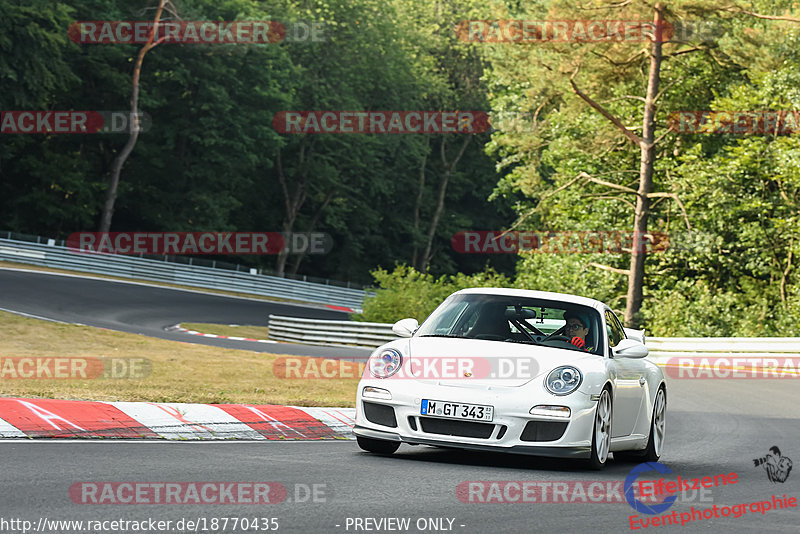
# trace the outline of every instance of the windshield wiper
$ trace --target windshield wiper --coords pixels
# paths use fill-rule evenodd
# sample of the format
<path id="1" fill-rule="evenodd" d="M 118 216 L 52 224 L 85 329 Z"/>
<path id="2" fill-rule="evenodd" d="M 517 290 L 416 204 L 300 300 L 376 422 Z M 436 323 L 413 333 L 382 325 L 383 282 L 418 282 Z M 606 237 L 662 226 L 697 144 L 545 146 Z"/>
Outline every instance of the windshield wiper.
<path id="1" fill-rule="evenodd" d="M 417 336 L 419 337 L 433 337 L 452 338 L 463 338 L 465 337 L 461 335 L 447 334 L 428 334 L 424 335 Z"/>

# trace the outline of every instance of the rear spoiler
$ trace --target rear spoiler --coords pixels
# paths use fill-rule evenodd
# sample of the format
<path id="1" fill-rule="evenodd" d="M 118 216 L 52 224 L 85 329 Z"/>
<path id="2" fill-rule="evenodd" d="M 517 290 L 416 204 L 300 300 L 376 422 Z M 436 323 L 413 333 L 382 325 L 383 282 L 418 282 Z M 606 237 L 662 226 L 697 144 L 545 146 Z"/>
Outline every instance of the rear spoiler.
<path id="1" fill-rule="evenodd" d="M 640 330 L 628 328 L 623 328 L 627 338 L 633 339 L 638 341 L 646 345 L 645 338 L 645 329 Z"/>

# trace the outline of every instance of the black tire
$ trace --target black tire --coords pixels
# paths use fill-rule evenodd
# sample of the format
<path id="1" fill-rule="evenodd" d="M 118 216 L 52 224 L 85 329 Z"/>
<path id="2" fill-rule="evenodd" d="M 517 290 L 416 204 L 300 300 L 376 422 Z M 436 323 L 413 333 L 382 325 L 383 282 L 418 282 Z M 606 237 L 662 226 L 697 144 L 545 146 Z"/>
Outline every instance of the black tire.
<path id="1" fill-rule="evenodd" d="M 399 448 L 400 444 L 399 442 L 374 439 L 360 436 L 356 436 L 357 442 L 360 448 L 369 452 L 389 455 L 393 453 Z"/>
<path id="2" fill-rule="evenodd" d="M 605 452 L 605 458 L 601 458 L 597 450 L 597 429 L 598 417 L 601 405 L 604 401 L 604 397 L 607 397 L 608 407 L 608 420 L 607 424 L 608 444 L 610 448 L 611 430 L 611 423 L 613 420 L 613 405 L 611 401 L 611 396 L 609 391 L 606 387 L 601 393 L 600 399 L 598 401 L 592 435 L 591 455 L 588 461 L 589 468 L 595 470 L 602 470 L 608 462 L 609 452 Z"/>

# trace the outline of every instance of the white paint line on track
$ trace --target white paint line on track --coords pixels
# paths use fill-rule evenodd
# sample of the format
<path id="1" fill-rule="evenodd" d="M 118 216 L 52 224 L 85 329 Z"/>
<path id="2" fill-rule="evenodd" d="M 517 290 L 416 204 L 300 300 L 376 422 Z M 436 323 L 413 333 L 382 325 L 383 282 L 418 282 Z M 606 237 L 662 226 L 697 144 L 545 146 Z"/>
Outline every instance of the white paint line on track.
<path id="1" fill-rule="evenodd" d="M 178 324 L 173 326 L 167 327 L 163 330 L 171 332 L 180 332 L 192 335 L 200 336 L 209 338 L 213 338 L 230 340 L 252 342 L 273 344 L 278 343 L 278 341 L 272 340 L 257 339 L 240 337 L 234 337 L 200 332 L 193 330 L 185 329 Z"/>

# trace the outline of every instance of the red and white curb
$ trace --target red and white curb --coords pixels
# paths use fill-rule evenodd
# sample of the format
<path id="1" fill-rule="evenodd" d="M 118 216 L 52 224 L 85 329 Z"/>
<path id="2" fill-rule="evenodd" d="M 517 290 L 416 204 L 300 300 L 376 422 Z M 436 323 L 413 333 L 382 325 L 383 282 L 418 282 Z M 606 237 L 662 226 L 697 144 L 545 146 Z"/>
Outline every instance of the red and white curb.
<path id="1" fill-rule="evenodd" d="M 265 340 L 250 338 L 228 336 L 204 333 L 186 329 L 178 325 L 172 327 L 166 329 L 169 331 L 178 331 L 192 335 L 196 335 L 204 337 L 213 338 L 225 339 L 239 341 L 243 341 L 263 343 L 279 343 L 274 340 Z"/>
<path id="2" fill-rule="evenodd" d="M 235 439 L 258 440 L 296 440 L 353 439 L 352 429 L 355 416 L 355 408 L 314 408 L 273 405 L 168 403 L 75 401 L 47 399 L 0 398 L 0 438 L 130 438 L 188 440 L 216 440 Z"/>

